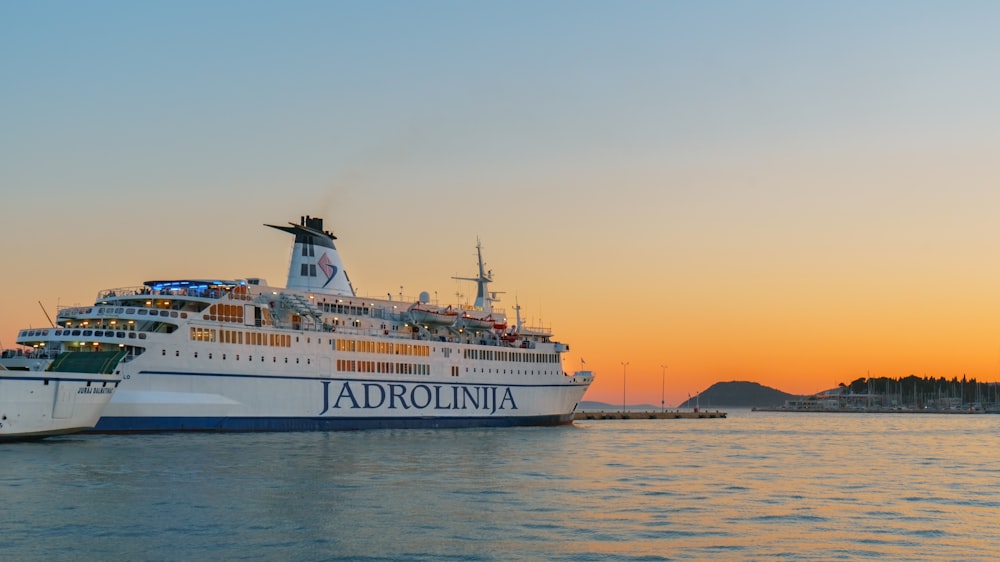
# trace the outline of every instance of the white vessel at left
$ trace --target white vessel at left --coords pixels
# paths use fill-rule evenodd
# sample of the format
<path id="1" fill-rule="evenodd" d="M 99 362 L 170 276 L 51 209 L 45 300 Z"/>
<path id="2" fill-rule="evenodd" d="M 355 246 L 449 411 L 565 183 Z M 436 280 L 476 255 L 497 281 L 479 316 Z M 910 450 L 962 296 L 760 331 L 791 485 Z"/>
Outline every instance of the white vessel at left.
<path id="1" fill-rule="evenodd" d="M 124 352 L 108 352 L 66 353 L 50 364 L 46 362 L 47 370 L 8 370 L 0 365 L 0 441 L 27 440 L 78 432 L 93 428 L 97 423 L 121 380 L 121 375 L 116 366 Z"/>

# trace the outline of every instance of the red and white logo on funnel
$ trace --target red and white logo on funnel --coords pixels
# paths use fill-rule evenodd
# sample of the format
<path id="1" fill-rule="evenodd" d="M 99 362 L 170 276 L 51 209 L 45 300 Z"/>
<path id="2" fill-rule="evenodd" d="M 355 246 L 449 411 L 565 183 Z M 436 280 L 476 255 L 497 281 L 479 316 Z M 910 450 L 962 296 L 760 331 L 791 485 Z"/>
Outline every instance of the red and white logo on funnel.
<path id="1" fill-rule="evenodd" d="M 338 268 L 336 266 L 332 265 L 328 257 L 327 253 L 324 252 L 318 262 L 319 267 L 327 279 L 323 286 L 324 288 L 331 282 L 338 272 Z"/>

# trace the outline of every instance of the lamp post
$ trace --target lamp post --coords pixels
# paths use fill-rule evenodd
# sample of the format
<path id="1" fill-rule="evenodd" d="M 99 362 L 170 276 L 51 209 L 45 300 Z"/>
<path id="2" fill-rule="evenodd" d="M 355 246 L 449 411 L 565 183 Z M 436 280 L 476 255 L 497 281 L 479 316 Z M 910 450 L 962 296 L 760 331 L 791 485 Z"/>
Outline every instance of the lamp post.
<path id="1" fill-rule="evenodd" d="M 665 365 L 661 365 L 662 372 L 661 377 L 661 413 L 665 412 L 665 402 L 664 398 L 665 382 L 665 369 L 668 367 Z"/>
<path id="2" fill-rule="evenodd" d="M 622 412 L 624 416 L 626 410 L 626 403 L 626 369 L 630 362 L 622 362 L 623 370 L 623 407 Z"/>

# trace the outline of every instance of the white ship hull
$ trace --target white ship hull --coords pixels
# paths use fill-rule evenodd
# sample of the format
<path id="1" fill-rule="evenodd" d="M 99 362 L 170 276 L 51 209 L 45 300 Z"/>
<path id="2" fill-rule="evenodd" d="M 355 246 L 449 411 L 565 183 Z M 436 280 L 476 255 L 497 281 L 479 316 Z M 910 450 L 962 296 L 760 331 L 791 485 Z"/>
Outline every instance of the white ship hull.
<path id="1" fill-rule="evenodd" d="M 125 382 L 108 405 L 96 429 L 109 432 L 176 431 L 287 431 L 384 428 L 543 425 L 568 423 L 590 380 L 583 376 L 550 384 L 506 382 L 457 382 L 430 377 L 419 380 L 392 378 L 281 376 L 193 373 L 170 371 L 144 371 Z"/>
<path id="2" fill-rule="evenodd" d="M 555 354 L 515 348 L 444 342 L 407 341 L 385 337 L 359 337 L 339 332 L 335 334 L 300 334 L 300 341 L 287 348 L 262 347 L 250 354 L 237 352 L 246 348 L 204 342 L 183 354 L 171 348 L 169 336 L 149 336 L 151 340 L 163 340 L 163 347 L 153 342 L 149 352 L 124 365 L 122 386 L 109 404 L 96 430 L 114 432 L 181 430 L 222 431 L 260 431 L 426 427 L 538 425 L 567 423 L 593 378 L 588 374 L 564 375 Z M 399 356 L 394 351 L 400 346 L 411 346 Z M 338 347 L 355 351 L 334 351 Z"/>
<path id="3" fill-rule="evenodd" d="M 142 286 L 101 291 L 93 306 L 60 309 L 54 328 L 21 330 L 17 343 L 27 348 L 69 352 L 75 362 L 122 378 L 94 429 L 103 432 L 187 431 L 284 431 L 385 428 L 541 425 L 571 423 L 574 410 L 594 378 L 590 373 L 565 374 L 561 356 L 569 347 L 552 340 L 550 335 L 527 331 L 471 330 L 449 324 L 416 322 L 410 311 L 424 307 L 422 302 L 357 297 L 346 277 L 331 234 L 322 230 L 322 220 L 303 217 L 302 224 L 276 228 L 296 236 L 286 288 L 272 287 L 261 279 L 148 281 Z M 493 309 L 486 286 L 491 280 L 480 255 L 478 278 L 477 314 L 492 319 Z M 88 360 L 94 351 L 115 358 L 112 366 Z"/>
<path id="4" fill-rule="evenodd" d="M 117 381 L 104 375 L 76 375 L 65 373 L 45 373 L 20 371 L 0 371 L 0 441 L 34 439 L 88 430 L 95 426 L 114 393 Z"/>

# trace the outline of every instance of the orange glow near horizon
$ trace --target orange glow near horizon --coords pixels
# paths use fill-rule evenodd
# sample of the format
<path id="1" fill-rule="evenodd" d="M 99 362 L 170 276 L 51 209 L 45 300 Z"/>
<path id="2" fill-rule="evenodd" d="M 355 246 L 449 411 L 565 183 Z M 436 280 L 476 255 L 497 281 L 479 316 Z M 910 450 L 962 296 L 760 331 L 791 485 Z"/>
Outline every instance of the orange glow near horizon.
<path id="1" fill-rule="evenodd" d="M 884 279 L 825 285 L 817 278 L 769 279 L 760 272 L 738 278 L 716 274 L 707 279 L 671 277 L 654 269 L 646 278 L 629 271 L 624 291 L 599 292 L 596 287 L 612 287 L 620 277 L 616 271 L 578 272 L 587 262 L 542 263 L 534 250 L 520 255 L 501 238 L 499 242 L 485 241 L 485 255 L 498 280 L 490 288 L 505 292 L 499 305 L 514 323 L 514 302 L 520 303 L 526 324 L 551 325 L 557 340 L 571 345 L 563 360 L 566 371 L 590 370 L 598 375 L 584 400 L 622 404 L 641 404 L 674 406 L 720 381 L 752 381 L 794 394 L 812 394 L 865 376 L 901 377 L 911 375 L 996 381 L 1000 365 L 1000 334 L 991 317 L 1000 309 L 1000 299 L 985 280 L 963 284 L 963 291 L 936 297 L 937 282 L 927 278 L 898 286 Z M 47 326 L 46 313 L 54 318 L 57 306 L 90 304 L 100 289 L 137 285 L 145 279 L 192 276 L 246 277 L 245 263 L 267 263 L 263 275 L 275 284 L 284 284 L 289 239 L 266 232 L 250 235 L 247 247 L 233 246 L 224 261 L 200 250 L 187 255 L 149 254 L 115 268 L 115 258 L 73 253 L 54 266 L 27 272 L 3 293 L 0 343 L 11 348 L 19 328 Z M 467 301 L 475 293 L 471 284 L 451 280 L 450 275 L 465 275 L 473 270 L 473 240 L 453 241 L 447 251 L 428 253 L 414 249 L 434 244 L 431 233 L 381 252 L 383 260 L 365 260 L 378 242 L 351 239 L 350 227 L 341 231 L 340 248 L 354 283 L 385 288 L 360 294 L 399 293 L 399 270 L 413 271 L 416 285 L 403 294 L 429 288 L 442 302 Z M 56 272 L 62 265 L 82 272 L 71 278 Z M 226 227 L 260 229 L 258 220 Z M 623 385 L 622 361 L 629 363 Z M 562 283 L 565 278 L 582 280 L 578 283 Z M 195 241 L 180 247 L 199 248 Z"/>

